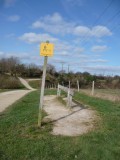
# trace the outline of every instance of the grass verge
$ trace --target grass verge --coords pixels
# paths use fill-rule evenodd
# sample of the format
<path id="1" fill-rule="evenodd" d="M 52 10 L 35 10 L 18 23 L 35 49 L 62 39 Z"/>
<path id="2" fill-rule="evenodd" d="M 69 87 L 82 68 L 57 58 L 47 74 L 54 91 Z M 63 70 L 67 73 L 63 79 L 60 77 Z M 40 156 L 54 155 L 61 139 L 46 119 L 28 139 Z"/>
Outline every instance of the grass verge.
<path id="1" fill-rule="evenodd" d="M 39 89 L 41 84 L 41 80 L 33 80 L 28 82 L 30 83 L 29 84 L 32 88 Z"/>
<path id="2" fill-rule="evenodd" d="M 52 129 L 52 124 L 48 123 L 43 124 L 42 130 L 37 127 L 38 110 L 39 100 L 39 91 L 34 91 L 26 96 L 22 99 L 7 109 L 1 117 L 0 122 L 0 153 L 1 160 L 40 160 L 72 160 L 77 159 L 88 160 L 119 160 L 120 154 L 120 103 L 115 103 L 105 100 L 90 97 L 83 94 L 76 93 L 74 98 L 78 101 L 80 101 L 89 105 L 94 109 L 98 111 L 99 114 L 102 119 L 102 123 L 98 124 L 97 129 L 86 134 L 81 136 L 76 137 L 56 136 L 51 135 L 50 132 Z M 56 90 L 46 90 L 45 94 L 49 95 L 52 94 L 56 94 Z M 46 116 L 45 112 L 42 117 Z"/>
<path id="3" fill-rule="evenodd" d="M 15 77 L 8 75 L 0 75 L 0 89 L 24 89 L 25 88 L 21 83 L 17 77 Z"/>

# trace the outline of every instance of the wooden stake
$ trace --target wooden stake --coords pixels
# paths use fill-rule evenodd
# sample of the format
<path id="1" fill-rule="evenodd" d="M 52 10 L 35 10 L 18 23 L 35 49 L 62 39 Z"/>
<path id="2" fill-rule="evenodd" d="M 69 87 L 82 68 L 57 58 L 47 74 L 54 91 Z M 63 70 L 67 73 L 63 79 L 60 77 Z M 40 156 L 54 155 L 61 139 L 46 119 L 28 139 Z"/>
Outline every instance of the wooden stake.
<path id="1" fill-rule="evenodd" d="M 44 58 L 43 74 L 42 79 L 41 89 L 40 100 L 39 105 L 39 109 L 38 122 L 38 126 L 41 127 L 42 115 L 43 102 L 44 96 L 45 80 L 46 74 L 47 62 L 48 58 L 46 55 Z"/>
<path id="2" fill-rule="evenodd" d="M 94 94 L 94 80 L 92 83 L 92 97 Z"/>
<path id="3" fill-rule="evenodd" d="M 79 93 L 79 81 L 77 79 L 77 83 L 78 91 Z"/>
<path id="4" fill-rule="evenodd" d="M 70 80 L 69 82 L 69 90 L 70 88 Z"/>

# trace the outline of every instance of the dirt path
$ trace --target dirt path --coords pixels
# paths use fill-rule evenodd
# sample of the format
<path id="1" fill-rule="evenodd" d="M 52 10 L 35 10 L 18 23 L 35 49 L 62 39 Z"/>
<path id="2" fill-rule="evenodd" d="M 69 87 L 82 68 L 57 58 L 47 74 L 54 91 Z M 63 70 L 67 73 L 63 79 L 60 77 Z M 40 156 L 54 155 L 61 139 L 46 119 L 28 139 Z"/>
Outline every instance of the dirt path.
<path id="1" fill-rule="evenodd" d="M 48 115 L 49 116 L 45 117 L 44 121 L 47 121 L 48 118 L 50 122 L 51 121 L 52 121 L 54 125 L 53 129 L 52 134 L 57 135 L 75 136 L 77 136 L 86 133 L 92 129 L 93 129 L 94 125 L 94 121 L 96 117 L 95 113 L 96 112 L 90 109 L 86 108 L 85 108 L 78 106 L 74 103 L 73 102 L 73 106 L 71 110 L 63 105 L 63 104 L 58 101 L 56 97 L 56 96 L 51 95 L 53 96 L 45 96 L 45 104 L 44 109 L 47 113 Z"/>
<path id="2" fill-rule="evenodd" d="M 20 77 L 18 77 L 20 81 L 27 89 L 32 90 L 36 90 L 30 86 L 26 80 Z"/>
<path id="3" fill-rule="evenodd" d="M 24 96 L 28 93 L 32 91 L 30 90 L 18 90 L 14 91 L 11 91 L 0 93 L 0 112 L 4 111 L 7 107 L 11 105 L 16 101 Z"/>
<path id="4" fill-rule="evenodd" d="M 30 81 L 38 81 L 36 80 L 40 81 L 42 79 L 38 78 L 31 78 L 29 79 L 25 79 L 29 82 Z"/>
<path id="5" fill-rule="evenodd" d="M 24 96 L 28 93 L 35 90 L 35 89 L 32 88 L 27 82 L 27 81 L 22 78 L 19 77 L 20 80 L 23 85 L 28 89 L 30 90 L 19 90 L 11 91 L 0 93 L 0 112 L 4 111 L 7 107 L 11 105 L 18 100 Z"/>

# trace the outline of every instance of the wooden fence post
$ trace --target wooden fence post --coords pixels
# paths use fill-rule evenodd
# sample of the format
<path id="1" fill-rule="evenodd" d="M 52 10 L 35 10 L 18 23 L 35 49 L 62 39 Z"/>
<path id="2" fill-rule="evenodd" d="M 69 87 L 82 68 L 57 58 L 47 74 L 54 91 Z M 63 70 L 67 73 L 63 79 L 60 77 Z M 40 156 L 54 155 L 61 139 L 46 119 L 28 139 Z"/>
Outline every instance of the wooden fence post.
<path id="1" fill-rule="evenodd" d="M 71 106 L 70 105 L 70 90 L 68 90 L 67 99 L 67 107 Z"/>
<path id="2" fill-rule="evenodd" d="M 69 83 L 69 90 L 71 86 L 70 85 L 70 80 Z"/>
<path id="3" fill-rule="evenodd" d="M 79 81 L 77 79 L 77 83 L 78 93 L 79 91 Z"/>
<path id="4" fill-rule="evenodd" d="M 94 94 L 94 80 L 92 83 L 92 97 Z"/>

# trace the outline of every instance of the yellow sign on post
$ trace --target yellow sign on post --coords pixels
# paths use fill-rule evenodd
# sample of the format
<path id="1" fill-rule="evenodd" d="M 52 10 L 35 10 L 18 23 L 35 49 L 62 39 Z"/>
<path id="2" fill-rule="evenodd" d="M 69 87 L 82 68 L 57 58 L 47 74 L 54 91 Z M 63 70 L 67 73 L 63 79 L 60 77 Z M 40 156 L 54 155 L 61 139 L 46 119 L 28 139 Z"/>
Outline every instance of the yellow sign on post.
<path id="1" fill-rule="evenodd" d="M 46 41 L 46 43 L 41 43 L 40 48 L 40 55 L 43 56 L 44 56 L 44 60 L 43 73 L 41 87 L 40 101 L 39 105 L 39 109 L 38 122 L 38 126 L 41 127 L 42 115 L 43 102 L 44 98 L 44 94 L 45 82 L 46 72 L 47 64 L 48 56 L 53 56 L 53 50 L 54 46 L 51 42 L 50 44 L 49 41 Z"/>
<path id="2" fill-rule="evenodd" d="M 51 43 L 46 43 L 48 42 L 44 43 L 41 43 L 40 48 L 40 55 L 43 56 L 53 56 L 54 45 Z"/>

